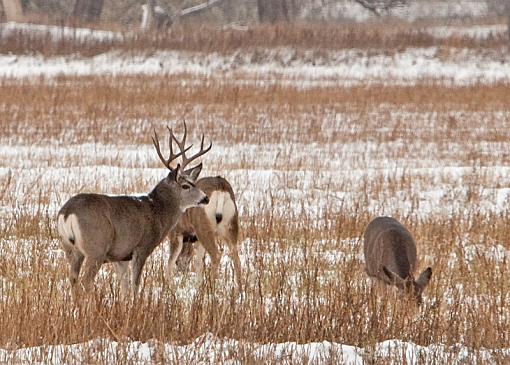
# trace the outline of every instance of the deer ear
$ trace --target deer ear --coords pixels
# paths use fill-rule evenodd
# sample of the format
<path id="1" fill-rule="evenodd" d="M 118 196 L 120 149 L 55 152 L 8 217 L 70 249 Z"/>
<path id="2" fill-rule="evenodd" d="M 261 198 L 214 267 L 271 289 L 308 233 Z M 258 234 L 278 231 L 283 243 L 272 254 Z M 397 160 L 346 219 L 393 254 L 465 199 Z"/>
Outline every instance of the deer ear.
<path id="1" fill-rule="evenodd" d="M 176 168 L 172 169 L 169 174 L 167 178 L 170 182 L 176 182 L 178 178 L 179 174 L 180 166 L 180 164 L 177 164 Z"/>
<path id="2" fill-rule="evenodd" d="M 390 282 L 394 283 L 397 287 L 403 289 L 405 288 L 406 280 L 401 278 L 401 277 L 392 271 L 390 270 L 385 266 L 383 266 L 382 269 L 385 275 L 389 278 Z"/>
<path id="3" fill-rule="evenodd" d="M 196 181 L 201 171 L 203 166 L 201 162 L 200 164 L 192 168 L 185 171 L 184 172 L 185 175 L 189 176 L 190 179 L 194 181 Z"/>
<path id="4" fill-rule="evenodd" d="M 432 275 L 432 271 L 431 267 L 429 267 L 423 271 L 420 275 L 416 281 L 416 284 L 422 288 L 426 287 L 430 280 Z"/>

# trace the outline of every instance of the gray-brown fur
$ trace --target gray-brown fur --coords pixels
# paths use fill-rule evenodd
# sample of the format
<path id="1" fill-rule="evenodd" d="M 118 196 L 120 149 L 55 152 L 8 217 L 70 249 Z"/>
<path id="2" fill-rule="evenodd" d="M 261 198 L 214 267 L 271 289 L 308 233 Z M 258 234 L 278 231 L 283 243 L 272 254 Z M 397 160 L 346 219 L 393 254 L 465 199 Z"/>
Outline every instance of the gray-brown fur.
<path id="1" fill-rule="evenodd" d="M 146 259 L 177 223 L 185 210 L 191 207 L 207 204 L 209 200 L 206 194 L 194 185 L 202 168 L 201 164 L 182 173 L 179 165 L 173 169 L 170 165 L 176 158 L 184 156 L 189 147 L 185 148 L 186 126 L 183 141 L 177 141 L 170 128 L 170 156 L 166 159 L 161 152 L 159 143 L 156 133 L 153 141 L 158 155 L 170 172 L 166 178 L 162 179 L 148 195 L 140 197 L 124 196 L 110 196 L 98 194 L 78 194 L 67 201 L 58 213 L 58 230 L 62 240 L 62 246 L 70 266 L 70 280 L 74 288 L 83 265 L 82 283 L 85 289 L 89 289 L 102 264 L 106 262 L 116 262 L 116 270 L 122 281 L 123 287 L 127 291 L 128 283 L 127 271 L 131 262 L 131 280 L 133 295 L 137 293 L 142 269 Z M 206 152 L 211 148 L 203 149 L 203 136 L 200 152 L 191 157 L 185 157 L 185 165 Z M 172 147 L 172 140 L 176 141 L 180 148 L 180 153 L 174 154 Z"/>
<path id="2" fill-rule="evenodd" d="M 184 272 L 188 269 L 190 261 L 194 257 L 195 265 L 199 275 L 202 270 L 204 249 L 211 258 L 211 270 L 214 276 L 216 275 L 223 250 L 219 243 L 222 242 L 227 244 L 229 254 L 233 262 L 236 281 L 239 287 L 241 286 L 241 268 L 238 249 L 239 223 L 234 191 L 228 181 L 220 176 L 203 178 L 197 181 L 197 186 L 211 197 L 211 205 L 204 207 L 192 208 L 186 211 L 181 218 L 178 224 L 171 234 L 171 254 L 168 269 L 168 276 L 171 277 L 175 266 Z M 214 202 L 216 193 L 227 193 L 230 201 L 229 203 L 223 194 L 223 205 L 219 208 L 219 202 Z M 217 208 L 213 205 L 218 203 Z"/>
<path id="3" fill-rule="evenodd" d="M 416 244 L 411 234 L 403 225 L 393 218 L 389 217 L 378 217 L 371 221 L 365 230 L 364 237 L 364 246 L 365 268 L 368 275 L 376 278 L 390 285 L 395 285 L 400 289 L 410 293 L 414 295 L 418 303 L 421 303 L 421 295 L 423 290 L 428 283 L 432 274 L 432 269 L 429 267 L 422 272 L 417 280 L 414 280 L 414 272 L 417 267 L 417 253 Z"/>

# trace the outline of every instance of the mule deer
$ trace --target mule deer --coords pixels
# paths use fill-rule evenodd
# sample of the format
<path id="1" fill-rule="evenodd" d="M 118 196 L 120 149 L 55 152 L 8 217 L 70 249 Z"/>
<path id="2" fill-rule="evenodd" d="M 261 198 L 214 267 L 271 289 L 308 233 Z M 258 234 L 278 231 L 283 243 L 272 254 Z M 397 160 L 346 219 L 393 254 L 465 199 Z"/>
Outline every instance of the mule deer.
<path id="1" fill-rule="evenodd" d="M 79 194 L 69 199 L 60 210 L 58 214 L 58 231 L 62 240 L 62 246 L 70 267 L 69 278 L 74 289 L 83 263 L 84 271 L 81 282 L 85 290 L 89 290 L 98 271 L 103 263 L 114 262 L 125 293 L 129 282 L 126 272 L 131 261 L 131 282 L 133 297 L 137 294 L 142 268 L 147 258 L 178 222 L 184 211 L 191 207 L 208 204 L 209 198 L 204 192 L 195 186 L 195 182 L 201 169 L 201 164 L 185 172 L 181 172 L 189 163 L 208 152 L 212 148 L 212 143 L 204 150 L 204 137 L 203 135 L 199 152 L 184 160 L 182 164 L 172 168 L 171 163 L 188 151 L 192 146 L 185 147 L 186 129 L 181 143 L 177 140 L 171 129 L 167 127 L 170 133 L 169 142 L 170 155 L 167 159 L 162 154 L 157 134 L 154 133 L 153 142 L 157 153 L 162 162 L 170 171 L 167 177 L 161 180 L 148 195 L 139 197 L 127 196 L 111 196 L 99 194 Z M 173 140 L 179 145 L 180 152 L 175 154 L 172 148 Z"/>
<path id="2" fill-rule="evenodd" d="M 389 217 L 378 217 L 371 221 L 365 230 L 364 235 L 364 252 L 366 271 L 369 276 L 379 279 L 386 283 L 395 285 L 401 290 L 413 295 L 419 305 L 422 301 L 422 292 L 429 282 L 433 270 L 429 267 L 422 272 L 416 281 L 413 276 L 417 261 L 417 252 L 415 242 L 411 234 L 403 225 L 393 218 Z"/>
<path id="3" fill-rule="evenodd" d="M 211 259 L 211 271 L 214 278 L 216 276 L 219 266 L 222 251 L 219 247 L 220 242 L 227 243 L 228 251 L 233 263 L 236 282 L 241 289 L 241 266 L 238 251 L 238 235 L 239 231 L 238 212 L 232 187 L 226 179 L 217 176 L 202 178 L 195 184 L 210 197 L 210 203 L 205 207 L 198 207 L 189 209 L 183 215 L 175 229 L 171 233 L 171 253 L 167 270 L 167 279 L 170 280 L 176 267 L 183 271 L 187 270 L 192 257 L 197 275 L 201 278 L 203 271 L 203 261 L 206 250 Z"/>
<path id="4" fill-rule="evenodd" d="M 192 257 L 194 262 L 194 268 L 200 278 L 202 276 L 204 255 L 207 250 L 212 262 L 212 271 L 214 278 L 218 271 L 222 250 L 218 247 L 220 242 L 226 243 L 229 248 L 229 254 L 233 262 L 236 281 L 240 289 L 241 285 L 241 267 L 238 252 L 238 237 L 239 233 L 238 212 L 235 200 L 235 194 L 229 182 L 220 176 L 202 178 L 195 184 L 210 197 L 210 204 L 206 207 L 191 208 L 183 215 L 175 229 L 170 234 L 170 256 L 166 271 L 167 280 L 170 281 L 176 267 L 181 271 L 187 271 Z M 182 154 L 183 164 L 186 160 L 186 155 Z"/>

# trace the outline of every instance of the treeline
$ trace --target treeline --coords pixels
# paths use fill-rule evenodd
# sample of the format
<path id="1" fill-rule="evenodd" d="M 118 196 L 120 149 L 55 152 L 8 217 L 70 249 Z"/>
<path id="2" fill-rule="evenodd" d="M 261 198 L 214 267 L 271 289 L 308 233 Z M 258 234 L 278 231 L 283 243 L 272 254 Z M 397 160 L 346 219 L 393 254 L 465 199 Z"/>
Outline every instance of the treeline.
<path id="1" fill-rule="evenodd" d="M 415 12 L 413 19 L 425 15 L 418 9 L 429 7 L 431 16 L 446 16 L 499 16 L 510 13 L 510 1 L 506 0 L 183 0 L 5 0 L 0 0 L 0 21 L 40 21 L 60 24 L 93 23 L 99 22 L 119 24 L 126 26 L 141 26 L 145 19 L 147 27 L 166 26 L 185 21 L 209 22 L 219 24 L 236 24 L 271 23 L 319 20 L 359 20 L 363 18 L 382 16 L 397 16 L 407 9 Z M 443 12 L 435 11 L 441 7 Z"/>

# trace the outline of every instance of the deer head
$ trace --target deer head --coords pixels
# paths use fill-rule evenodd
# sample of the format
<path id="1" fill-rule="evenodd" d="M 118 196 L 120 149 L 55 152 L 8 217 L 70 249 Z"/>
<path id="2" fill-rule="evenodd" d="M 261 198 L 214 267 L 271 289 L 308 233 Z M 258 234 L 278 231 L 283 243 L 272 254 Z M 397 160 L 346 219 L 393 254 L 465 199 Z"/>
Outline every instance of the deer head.
<path id="1" fill-rule="evenodd" d="M 393 282 L 395 286 L 401 290 L 411 295 L 413 295 L 418 305 L 422 304 L 422 295 L 423 291 L 428 284 L 431 278 L 432 274 L 432 269 L 429 267 L 422 272 L 419 276 L 417 280 L 410 276 L 405 279 L 402 278 L 397 274 L 390 270 L 385 266 L 382 267 L 383 271 L 386 276 Z"/>
<path id="2" fill-rule="evenodd" d="M 172 188 L 173 192 L 178 194 L 179 198 L 179 207 L 182 212 L 191 207 L 208 204 L 209 200 L 206 194 L 195 186 L 196 181 L 202 169 L 202 163 L 187 170 L 183 171 L 190 163 L 206 153 L 212 148 L 212 142 L 208 147 L 204 149 L 204 134 L 202 137 L 200 151 L 189 157 L 185 153 L 191 149 L 193 145 L 186 146 L 187 128 L 184 122 L 184 134 L 181 140 L 176 139 L 171 128 L 167 126 L 169 133 L 169 157 L 165 158 L 162 153 L 157 133 L 154 131 L 153 143 L 159 157 L 162 162 L 170 171 L 165 181 L 167 186 Z M 173 153 L 173 144 L 174 140 L 179 148 L 179 153 Z M 182 164 L 177 164 L 174 168 L 172 165 L 177 158 L 182 157 Z"/>

